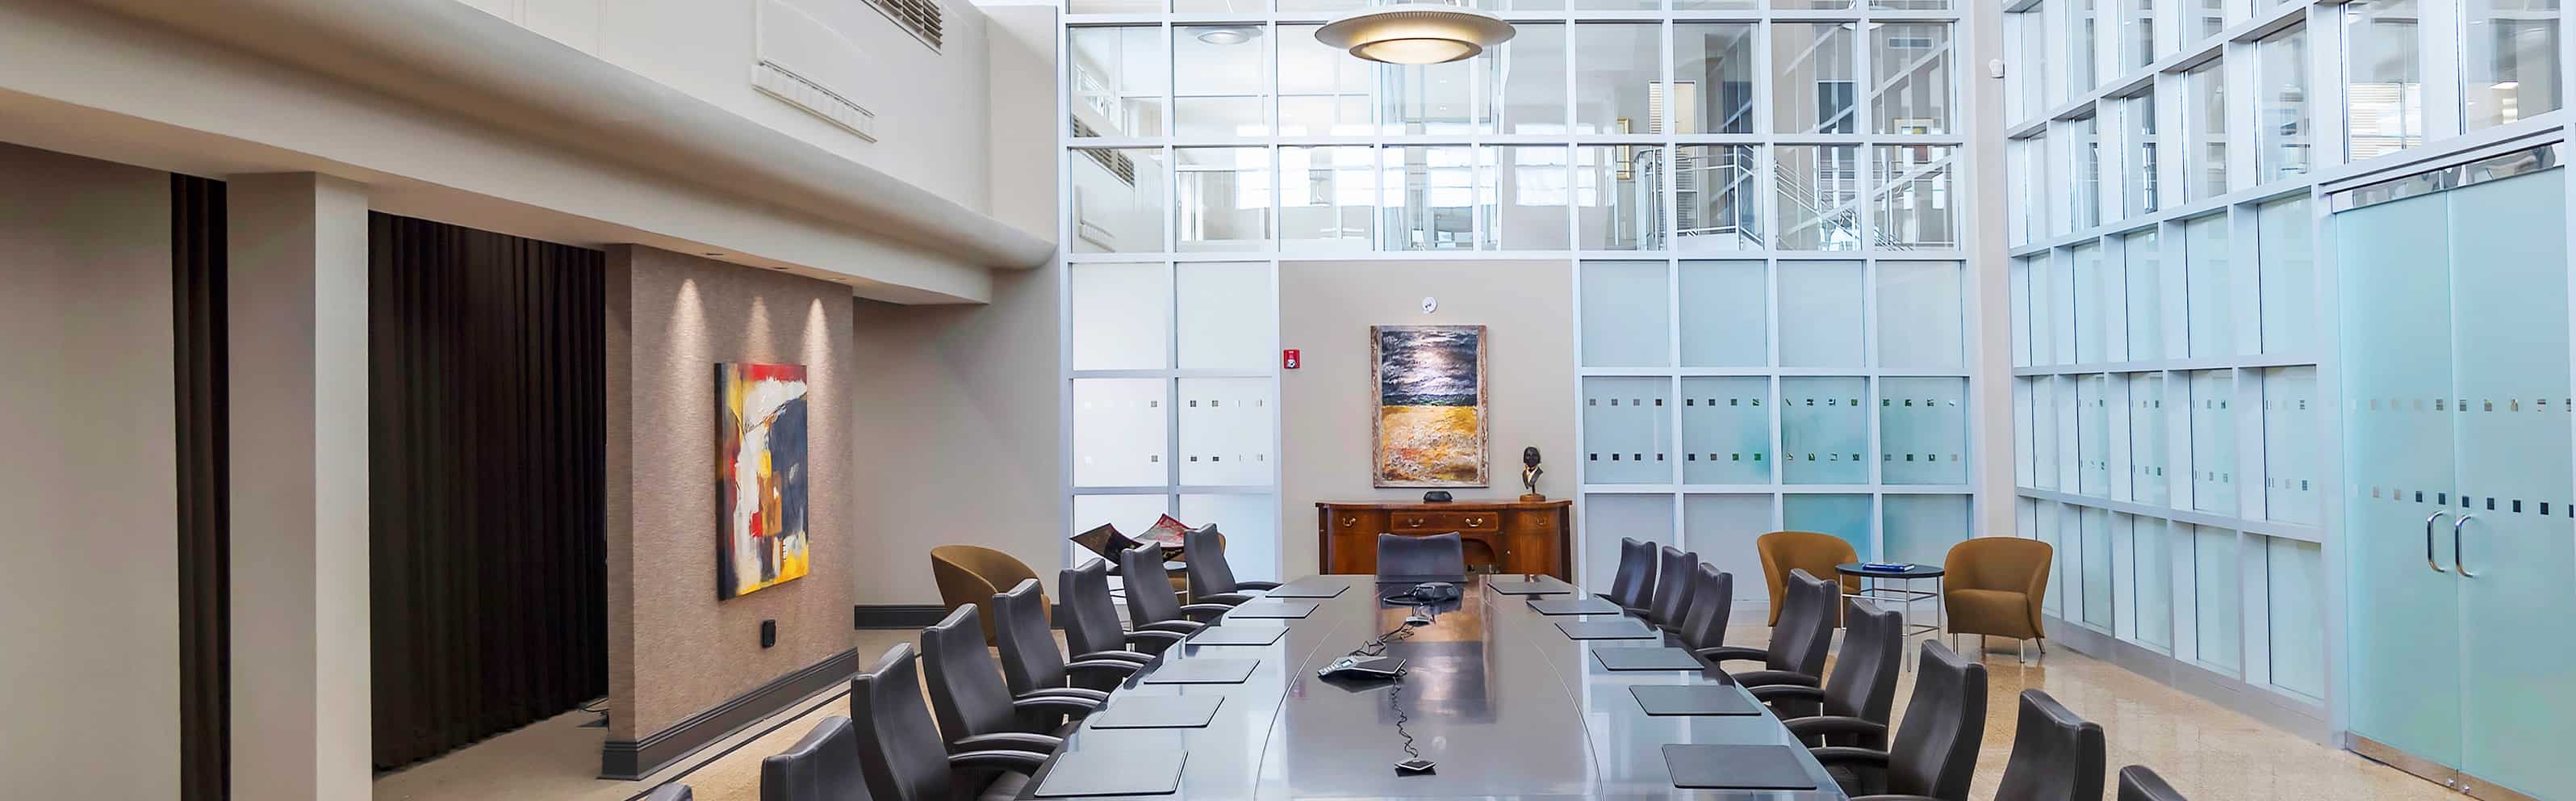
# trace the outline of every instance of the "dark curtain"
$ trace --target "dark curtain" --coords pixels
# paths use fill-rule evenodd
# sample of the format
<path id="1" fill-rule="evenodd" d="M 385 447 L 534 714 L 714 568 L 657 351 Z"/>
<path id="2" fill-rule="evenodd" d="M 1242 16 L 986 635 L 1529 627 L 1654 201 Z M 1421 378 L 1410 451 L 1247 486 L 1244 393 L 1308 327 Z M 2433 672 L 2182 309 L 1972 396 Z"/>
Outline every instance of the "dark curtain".
<path id="1" fill-rule="evenodd" d="M 226 264 L 226 199 L 224 182 L 173 174 L 171 218 L 173 285 L 179 587 L 181 790 L 182 801 L 219 801 L 228 797 L 229 727 L 229 558 Z"/>
<path id="2" fill-rule="evenodd" d="M 604 506 L 604 253 L 387 214 L 370 215 L 371 570 L 375 768 L 382 770 L 411 764 L 579 706 L 606 693 Z"/>

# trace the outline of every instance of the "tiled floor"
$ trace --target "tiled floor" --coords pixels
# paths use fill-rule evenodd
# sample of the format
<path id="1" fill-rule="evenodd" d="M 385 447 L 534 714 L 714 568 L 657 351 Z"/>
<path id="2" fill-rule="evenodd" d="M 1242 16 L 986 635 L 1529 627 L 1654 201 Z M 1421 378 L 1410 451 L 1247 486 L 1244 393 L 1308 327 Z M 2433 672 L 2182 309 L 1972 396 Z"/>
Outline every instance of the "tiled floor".
<path id="1" fill-rule="evenodd" d="M 2031 688 L 2044 689 L 2075 712 L 2105 726 L 2110 771 L 2129 764 L 2148 764 L 2194 801 L 2271 801 L 2277 799 L 2335 799 L 2339 801 L 2459 801 L 2464 797 L 2344 751 L 2322 746 L 2061 646 L 2050 649 L 2039 665 L 2023 666 L 2001 639 L 1984 660 L 1990 672 L 1989 717 L 1972 798 L 1991 798 L 2010 753 L 2020 691 Z M 433 762 L 378 780 L 376 798 L 421 801 L 504 798 L 625 801 L 660 781 L 675 779 L 691 784 L 699 801 L 757 801 L 760 757 L 786 749 L 821 717 L 848 714 L 847 698 L 813 698 L 821 706 L 793 720 L 769 720 L 752 731 L 777 727 L 720 756 L 712 748 L 649 782 L 612 782 L 593 779 L 602 729 L 575 727 L 589 716 L 576 713 L 502 736 Z M 913 636 L 909 631 L 862 631 L 859 646 L 863 663 Z M 1731 629 L 1730 644 L 1760 645 L 1768 631 L 1757 626 Z M 1896 717 L 1901 724 L 1913 674 L 1908 672 L 1899 690 Z M 1973 638 L 1960 637 L 1956 643 L 1973 648 Z"/>

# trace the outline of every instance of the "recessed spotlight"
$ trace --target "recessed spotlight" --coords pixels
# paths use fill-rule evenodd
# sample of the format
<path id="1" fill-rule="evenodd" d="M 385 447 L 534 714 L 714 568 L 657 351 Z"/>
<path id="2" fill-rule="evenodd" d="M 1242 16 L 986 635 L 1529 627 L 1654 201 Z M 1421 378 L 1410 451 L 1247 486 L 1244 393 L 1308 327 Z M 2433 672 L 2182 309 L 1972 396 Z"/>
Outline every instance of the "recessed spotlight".
<path id="1" fill-rule="evenodd" d="M 1202 42 L 1219 45 L 1233 45 L 1247 42 L 1260 35 L 1260 28 L 1255 26 L 1216 26 L 1196 29 L 1195 36 Z"/>

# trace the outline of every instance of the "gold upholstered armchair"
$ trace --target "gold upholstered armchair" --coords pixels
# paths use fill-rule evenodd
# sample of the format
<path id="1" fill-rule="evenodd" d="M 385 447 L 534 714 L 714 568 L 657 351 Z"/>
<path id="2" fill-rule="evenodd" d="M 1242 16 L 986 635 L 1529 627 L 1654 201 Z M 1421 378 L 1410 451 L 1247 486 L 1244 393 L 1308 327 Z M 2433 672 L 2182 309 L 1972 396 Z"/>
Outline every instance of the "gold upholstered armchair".
<path id="1" fill-rule="evenodd" d="M 993 644 L 995 637 L 994 605 L 991 597 L 1016 587 L 1021 581 L 1036 578 L 1034 572 L 1022 562 L 1000 551 L 971 545 L 947 545 L 933 548 L 930 555 L 935 580 L 947 611 L 951 612 L 968 603 L 980 604 L 978 609 L 987 643 Z"/>
<path id="2" fill-rule="evenodd" d="M 1798 531 L 1777 531 L 1761 535 L 1755 543 L 1764 571 L 1770 603 L 1770 625 L 1777 626 L 1787 589 L 1787 579 L 1790 571 L 1802 569 L 1814 577 L 1836 577 L 1838 565 L 1859 562 L 1853 546 L 1842 538 L 1822 533 Z M 1851 576 L 1840 576 L 1841 592 L 1847 596 L 1860 590 L 1859 578 Z"/>
<path id="3" fill-rule="evenodd" d="M 1950 633 L 2001 636 L 2037 642 L 2046 638 L 2041 612 L 2053 558 L 2053 547 L 2045 541 L 2017 537 L 1995 536 L 1970 538 L 1951 547 L 1945 559 L 1943 589 Z"/>

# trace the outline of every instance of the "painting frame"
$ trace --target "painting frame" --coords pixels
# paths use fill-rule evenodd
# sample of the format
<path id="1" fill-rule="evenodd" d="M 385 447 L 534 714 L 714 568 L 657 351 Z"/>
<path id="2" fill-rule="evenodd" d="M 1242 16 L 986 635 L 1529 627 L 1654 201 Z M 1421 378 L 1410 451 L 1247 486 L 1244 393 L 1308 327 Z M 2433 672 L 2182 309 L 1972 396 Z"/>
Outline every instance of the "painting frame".
<path id="1" fill-rule="evenodd" d="M 721 362 L 714 364 L 717 425 L 714 462 L 716 586 L 717 600 L 728 600 L 806 577 L 811 572 L 810 507 L 810 387 L 806 365 Z"/>
<path id="2" fill-rule="evenodd" d="M 1371 473 L 1373 488 L 1490 487 L 1489 337 L 1486 325 L 1379 325 L 1370 327 Z M 1472 381 L 1472 391 L 1460 391 L 1457 382 Z M 1422 403 L 1388 402 L 1392 399 L 1430 401 Z M 1472 426 L 1472 432 L 1458 430 L 1463 425 Z M 1456 363 L 1462 358 L 1472 362 L 1462 366 Z"/>

